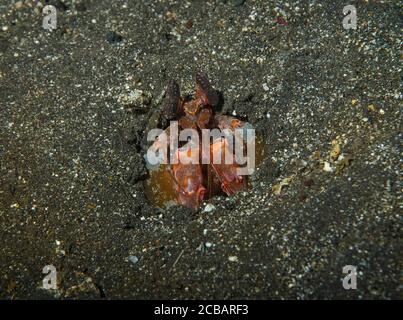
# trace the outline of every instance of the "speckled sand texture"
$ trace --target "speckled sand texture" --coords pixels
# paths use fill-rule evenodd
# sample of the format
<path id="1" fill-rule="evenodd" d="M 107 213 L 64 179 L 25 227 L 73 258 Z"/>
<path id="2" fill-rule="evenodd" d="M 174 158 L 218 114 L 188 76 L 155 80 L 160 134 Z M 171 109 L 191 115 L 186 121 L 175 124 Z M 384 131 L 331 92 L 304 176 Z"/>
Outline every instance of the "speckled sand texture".
<path id="1" fill-rule="evenodd" d="M 344 1 L 105 1 L 46 1 L 56 6 L 58 15 L 57 28 L 53 33 L 42 29 L 42 6 L 36 1 L 5 1 L 0 7 L 0 298 L 215 298 L 380 299 L 399 298 L 402 244 L 401 217 L 398 210 L 401 103 L 401 65 L 399 61 L 402 29 L 401 1 L 350 1 L 357 7 L 358 29 L 345 30 L 342 26 Z M 142 185 L 147 173 L 143 159 L 145 131 L 155 123 L 168 79 L 175 78 L 184 94 L 194 94 L 194 73 L 203 69 L 224 99 L 223 112 L 236 115 L 252 123 L 267 143 L 267 157 L 254 178 L 254 188 L 230 198 L 215 198 L 194 214 L 180 206 L 161 211 L 146 200 Z M 42 290 L 42 267 L 52 264 L 58 272 L 58 290 Z M 342 284 L 344 265 L 356 265 L 358 273 L 357 290 L 344 290 Z"/>

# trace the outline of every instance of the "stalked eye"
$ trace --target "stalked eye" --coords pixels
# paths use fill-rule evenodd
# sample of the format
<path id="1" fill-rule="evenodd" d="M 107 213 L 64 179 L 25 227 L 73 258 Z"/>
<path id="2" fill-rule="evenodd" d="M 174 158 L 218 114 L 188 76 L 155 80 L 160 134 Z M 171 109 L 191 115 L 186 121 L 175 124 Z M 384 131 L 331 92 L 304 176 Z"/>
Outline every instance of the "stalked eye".
<path id="1" fill-rule="evenodd" d="M 215 106 L 218 104 L 219 98 L 217 93 L 212 87 L 209 80 L 208 79 L 206 74 L 202 72 L 198 72 L 196 75 L 196 83 L 200 88 L 206 96 L 208 100 L 208 102 L 211 106 Z"/>
<path id="2" fill-rule="evenodd" d="M 179 101 L 180 99 L 180 92 L 179 85 L 174 80 L 170 80 L 167 85 L 165 99 L 162 106 L 162 110 L 167 120 L 170 120 L 176 117 L 178 110 L 177 111 Z"/>

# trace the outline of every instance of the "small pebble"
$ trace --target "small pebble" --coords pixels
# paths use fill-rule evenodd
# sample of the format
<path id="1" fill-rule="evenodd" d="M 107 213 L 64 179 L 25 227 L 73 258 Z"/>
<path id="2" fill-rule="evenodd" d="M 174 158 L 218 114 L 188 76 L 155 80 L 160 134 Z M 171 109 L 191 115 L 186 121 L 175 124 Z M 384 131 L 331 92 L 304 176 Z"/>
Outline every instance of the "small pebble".
<path id="1" fill-rule="evenodd" d="M 207 204 L 204 209 L 203 212 L 206 213 L 207 213 L 211 212 L 215 210 L 215 206 L 211 204 Z"/>
<path id="2" fill-rule="evenodd" d="M 329 172 L 333 172 L 333 169 L 329 163 L 330 162 L 324 162 L 323 169 L 324 171 Z"/>
<path id="3" fill-rule="evenodd" d="M 137 256 L 131 255 L 128 257 L 128 261 L 134 265 L 139 261 L 139 258 Z"/>
<path id="4" fill-rule="evenodd" d="M 229 256 L 228 259 L 230 262 L 237 262 L 238 261 L 238 257 L 236 256 Z"/>
<path id="5" fill-rule="evenodd" d="M 191 29 L 193 25 L 193 21 L 191 20 L 189 20 L 185 22 L 185 26 L 187 29 Z"/>
<path id="6" fill-rule="evenodd" d="M 17 1 L 15 4 L 15 8 L 18 10 L 22 8 L 23 6 L 23 2 L 21 1 Z"/>

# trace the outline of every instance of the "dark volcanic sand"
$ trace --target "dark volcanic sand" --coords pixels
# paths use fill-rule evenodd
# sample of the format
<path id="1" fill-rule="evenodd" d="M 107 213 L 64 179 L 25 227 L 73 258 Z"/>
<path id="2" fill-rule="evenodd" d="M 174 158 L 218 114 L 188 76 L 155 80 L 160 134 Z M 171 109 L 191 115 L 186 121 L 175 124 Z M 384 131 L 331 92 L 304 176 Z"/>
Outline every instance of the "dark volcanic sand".
<path id="1" fill-rule="evenodd" d="M 398 200 L 401 99 L 399 54 L 402 24 L 401 1 L 350 1 L 357 6 L 358 28 L 347 30 L 342 27 L 344 1 L 264 1 L 133 1 L 124 5 L 125 1 L 49 1 L 58 8 L 58 29 L 50 33 L 42 28 L 41 7 L 34 1 L 1 1 L 0 10 L 0 298 L 291 298 L 306 299 L 329 298 L 399 298 L 401 262 L 401 218 L 398 211 Z M 182 207 L 160 210 L 146 200 L 142 185 L 147 173 L 142 156 L 145 130 L 151 127 L 160 107 L 167 79 L 176 78 L 184 94 L 193 94 L 195 71 L 204 70 L 224 98 L 223 112 L 247 119 L 256 127 L 267 143 L 267 157 L 254 178 L 254 188 L 230 198 L 212 198 L 213 211 L 192 213 Z M 42 288 L 42 267 L 51 264 L 58 270 L 58 289 L 49 291 Z M 344 265 L 358 266 L 357 290 L 344 290 L 342 284 Z M 288 24 L 275 22 L 280 15 Z M 278 189 L 280 181 L 288 185 Z"/>

